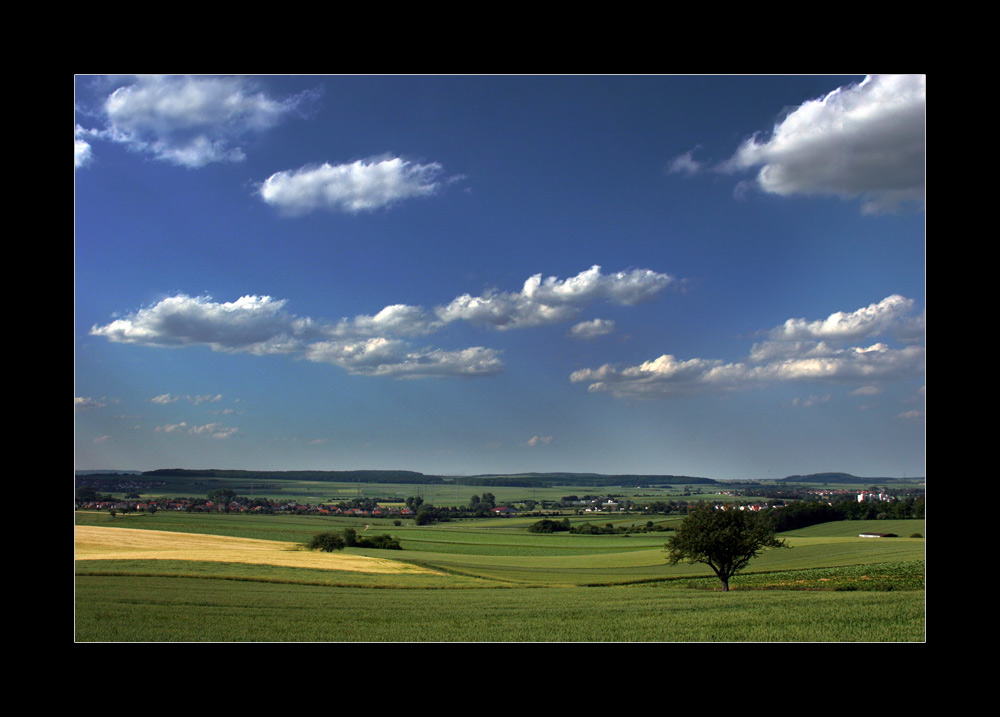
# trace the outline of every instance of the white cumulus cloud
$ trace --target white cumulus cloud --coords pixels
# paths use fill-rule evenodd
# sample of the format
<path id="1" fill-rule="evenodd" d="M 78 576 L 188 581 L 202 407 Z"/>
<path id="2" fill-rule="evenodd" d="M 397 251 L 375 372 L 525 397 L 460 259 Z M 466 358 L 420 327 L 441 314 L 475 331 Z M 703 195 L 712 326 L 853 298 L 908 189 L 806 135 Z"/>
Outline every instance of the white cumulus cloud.
<path id="1" fill-rule="evenodd" d="M 864 213 L 875 213 L 895 210 L 902 202 L 923 201 L 925 186 L 925 134 L 926 78 L 922 75 L 879 75 L 867 77 L 860 83 L 839 88 L 820 98 L 805 102 L 776 125 L 768 136 L 756 135 L 745 141 L 723 167 L 730 170 L 759 168 L 755 183 L 764 191 L 780 195 L 825 195 L 862 199 Z"/>
<path id="2" fill-rule="evenodd" d="M 132 77 L 128 83 L 118 87 L 105 99 L 102 110 L 107 126 L 99 131 L 91 130 L 90 135 L 121 143 L 134 150 L 150 154 L 156 159 L 191 168 L 202 167 L 210 163 L 242 161 L 246 156 L 239 144 L 246 136 L 267 130 L 300 112 L 316 94 L 308 91 L 288 98 L 274 98 L 261 91 L 251 80 L 241 77 L 179 76 L 157 76 Z"/>
<path id="3" fill-rule="evenodd" d="M 542 279 L 542 274 L 536 274 L 526 280 L 521 292 L 507 292 L 491 291 L 475 297 L 467 294 L 458 297 L 447 305 L 437 309 L 438 318 L 447 322 L 461 319 L 476 324 L 508 329 L 542 325 L 572 320 L 586 304 L 601 299 L 624 305 L 634 305 L 654 297 L 675 280 L 669 275 L 642 269 L 603 274 L 600 266 L 595 265 L 575 276 L 564 280 L 553 277 Z"/>
<path id="4" fill-rule="evenodd" d="M 226 439 L 231 437 L 239 432 L 237 428 L 227 426 L 217 423 L 212 423 L 199 426 L 189 426 L 186 422 L 182 422 L 175 424 L 168 424 L 156 427 L 154 431 L 159 432 L 173 434 L 181 434 L 197 436 L 206 436 L 213 439 Z"/>
<path id="5" fill-rule="evenodd" d="M 103 326 L 93 326 L 90 334 L 104 337 L 115 342 L 170 347 L 206 345 L 217 351 L 247 351 L 255 353 L 287 353 L 299 349 L 303 340 L 317 335 L 311 319 L 293 316 L 284 310 L 285 301 L 266 296 L 244 296 L 233 302 L 216 303 L 206 296 L 198 297 L 176 295 Z"/>
<path id="6" fill-rule="evenodd" d="M 700 173 L 704 167 L 704 163 L 698 161 L 693 158 L 694 148 L 672 159 L 667 168 L 667 173 L 679 173 L 691 175 Z"/>
<path id="7" fill-rule="evenodd" d="M 899 325 L 901 319 L 913 309 L 914 304 L 913 300 L 894 294 L 878 302 L 852 312 L 836 312 L 819 321 L 809 321 L 805 319 L 790 319 L 771 332 L 771 339 L 783 341 L 808 340 L 854 340 L 881 333 L 894 326 Z"/>
<path id="8" fill-rule="evenodd" d="M 616 326 L 613 320 L 597 318 L 589 321 L 583 321 L 576 324 L 569 330 L 569 335 L 574 338 L 587 340 L 611 334 L 615 331 Z"/>
<path id="9" fill-rule="evenodd" d="M 277 172 L 265 180 L 259 188 L 259 194 L 263 201 L 289 214 L 298 215 L 321 209 L 351 213 L 370 211 L 390 206 L 403 200 L 434 195 L 440 188 L 443 169 L 438 163 L 421 164 L 407 161 L 397 156 L 335 165 L 327 163 L 318 166 Z"/>
<path id="10" fill-rule="evenodd" d="M 474 377 L 495 375 L 503 371 L 503 365 L 496 350 L 480 347 L 451 351 L 436 349 L 411 350 L 406 342 L 384 338 L 373 338 L 364 341 L 350 342 L 327 341 L 314 343 L 307 348 L 305 356 L 308 360 L 336 365 L 353 374 L 373 376 L 390 376 L 400 378 L 418 378 L 452 376 Z"/>
<path id="11" fill-rule="evenodd" d="M 618 397 L 653 398 L 735 389 L 786 382 L 834 382 L 859 384 L 859 393 L 872 393 L 874 382 L 898 380 L 920 375 L 924 372 L 925 348 L 913 344 L 896 350 L 883 342 L 859 346 L 845 346 L 839 344 L 891 331 L 895 324 L 907 321 L 900 311 L 890 311 L 891 320 L 869 307 L 849 314 L 836 313 L 824 321 L 808 322 L 794 319 L 771 331 L 770 337 L 785 337 L 790 340 L 775 339 L 753 347 L 747 361 L 736 362 L 698 358 L 680 360 L 674 355 L 666 354 L 634 366 L 623 368 L 607 364 L 595 369 L 582 369 L 571 373 L 570 381 L 587 383 L 590 392 L 607 391 Z M 912 301 L 893 296 L 873 306 L 912 307 Z M 818 336 L 839 340 L 814 340 Z M 799 340 L 800 335 L 814 338 Z"/>
<path id="12" fill-rule="evenodd" d="M 361 315 L 329 322 L 296 315 L 286 310 L 286 301 L 267 296 L 247 295 L 231 302 L 217 302 L 208 296 L 195 297 L 179 294 L 119 317 L 104 325 L 93 325 L 90 333 L 113 342 L 158 347 L 207 346 L 215 351 L 289 355 L 338 366 L 353 374 L 404 378 L 442 376 L 492 376 L 504 370 L 498 350 L 478 346 L 455 350 L 412 347 L 406 339 L 443 330 L 456 320 L 503 329 L 539 326 L 572 319 L 591 301 L 602 299 L 629 306 L 650 299 L 673 281 L 670 276 L 642 269 L 604 275 L 597 265 L 569 279 L 530 277 L 520 292 L 488 292 L 476 298 L 466 294 L 431 310 L 407 304 L 391 304 L 372 315 Z M 575 333 L 595 335 L 612 331 L 614 322 L 599 319 L 579 325 Z M 182 397 L 193 403 L 221 400 L 221 395 L 177 396 L 166 394 L 150 399 L 157 403 L 173 402 Z"/>
<path id="13" fill-rule="evenodd" d="M 93 156 L 91 145 L 87 141 L 80 139 L 75 139 L 75 168 L 78 169 L 86 166 L 91 163 Z"/>

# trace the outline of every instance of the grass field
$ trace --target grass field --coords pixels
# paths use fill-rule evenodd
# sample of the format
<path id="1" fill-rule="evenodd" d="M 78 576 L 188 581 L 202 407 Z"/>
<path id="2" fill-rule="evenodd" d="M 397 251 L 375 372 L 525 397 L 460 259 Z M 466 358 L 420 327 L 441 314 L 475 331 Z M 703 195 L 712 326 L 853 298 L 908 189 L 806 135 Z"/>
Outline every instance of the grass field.
<path id="1" fill-rule="evenodd" d="M 152 516 L 78 512 L 76 519 L 76 641 L 290 642 L 329 641 L 535 642 L 676 641 L 906 642 L 924 640 L 923 538 L 861 539 L 860 530 L 924 535 L 924 521 L 874 521 L 830 523 L 784 534 L 793 549 L 764 552 L 723 594 L 707 566 L 667 565 L 663 545 L 669 533 L 610 535 L 532 534 L 527 519 L 464 521 L 421 527 L 378 521 L 308 516 L 251 516 L 160 512 Z M 317 532 L 366 525 L 371 533 L 389 533 L 401 541 L 402 551 L 350 548 L 338 554 L 310 553 L 299 546 Z M 645 524 L 645 515 L 620 520 Z"/>
<path id="2" fill-rule="evenodd" d="M 606 487 L 561 485 L 540 485 L 532 487 L 492 486 L 428 483 L 370 483 L 289 479 L 265 479 L 255 482 L 243 478 L 162 476 L 157 479 L 163 483 L 141 491 L 147 497 L 205 496 L 211 490 L 227 488 L 247 497 L 266 497 L 277 500 L 293 500 L 304 503 L 317 504 L 330 501 L 336 502 L 360 498 L 395 499 L 400 504 L 409 496 L 419 496 L 435 506 L 466 506 L 473 495 L 493 494 L 498 503 L 528 499 L 539 501 L 560 501 L 564 496 L 612 493 L 618 497 L 660 500 L 734 500 L 738 498 L 719 495 L 718 491 L 726 489 L 723 485 L 713 488 L 696 484 L 689 487 L 682 484 L 641 487 L 627 486 Z"/>

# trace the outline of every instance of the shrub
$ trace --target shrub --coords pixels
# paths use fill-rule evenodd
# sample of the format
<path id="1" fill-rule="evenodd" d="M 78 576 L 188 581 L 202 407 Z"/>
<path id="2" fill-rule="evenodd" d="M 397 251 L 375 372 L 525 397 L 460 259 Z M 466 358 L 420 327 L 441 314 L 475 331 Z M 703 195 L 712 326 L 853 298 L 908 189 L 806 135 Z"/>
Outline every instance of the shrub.
<path id="1" fill-rule="evenodd" d="M 307 548 L 311 550 L 320 550 L 326 552 L 331 552 L 344 549 L 346 544 L 344 539 L 341 534 L 334 532 L 325 532 L 314 535 L 307 544 Z"/>
<path id="2" fill-rule="evenodd" d="M 358 547 L 366 547 L 382 549 L 402 550 L 401 546 L 398 540 L 387 534 L 380 534 L 378 535 L 359 537 L 355 545 Z"/>
<path id="3" fill-rule="evenodd" d="M 544 519 L 533 524 L 528 528 L 529 532 L 538 533 L 550 533 L 570 530 L 570 526 L 568 518 L 559 522 L 546 519 Z"/>

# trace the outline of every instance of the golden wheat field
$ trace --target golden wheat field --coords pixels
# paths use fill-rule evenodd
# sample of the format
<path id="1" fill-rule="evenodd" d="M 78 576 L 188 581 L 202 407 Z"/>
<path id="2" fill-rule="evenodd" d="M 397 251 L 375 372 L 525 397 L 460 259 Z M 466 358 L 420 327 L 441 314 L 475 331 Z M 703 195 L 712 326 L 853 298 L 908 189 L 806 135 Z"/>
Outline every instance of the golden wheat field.
<path id="1" fill-rule="evenodd" d="M 154 559 L 246 563 L 384 574 L 409 573 L 438 574 L 431 570 L 390 560 L 349 554 L 313 552 L 296 543 L 152 530 L 113 528 L 77 525 L 75 529 L 75 560 L 147 560 Z"/>

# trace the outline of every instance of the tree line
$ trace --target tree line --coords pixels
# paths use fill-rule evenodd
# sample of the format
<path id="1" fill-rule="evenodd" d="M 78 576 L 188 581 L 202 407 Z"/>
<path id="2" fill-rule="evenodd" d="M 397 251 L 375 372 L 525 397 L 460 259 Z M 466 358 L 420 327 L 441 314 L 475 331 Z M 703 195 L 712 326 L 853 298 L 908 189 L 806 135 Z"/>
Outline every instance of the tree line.
<path id="1" fill-rule="evenodd" d="M 607 523 L 603 526 L 597 526 L 588 522 L 573 526 L 567 517 L 558 522 L 547 518 L 536 522 L 528 527 L 529 532 L 542 533 L 568 532 L 574 534 L 598 535 L 643 533 L 671 531 L 675 528 L 658 524 L 648 521 L 643 525 L 616 526 L 611 523 Z"/>
<path id="2" fill-rule="evenodd" d="M 831 504 L 817 501 L 800 501 L 788 503 L 781 507 L 767 508 L 761 512 L 772 520 L 775 530 L 779 532 L 798 529 L 825 522 L 847 520 L 919 519 L 925 518 L 925 497 L 908 496 L 902 499 L 893 501 L 866 501 L 862 502 L 847 500 Z"/>

